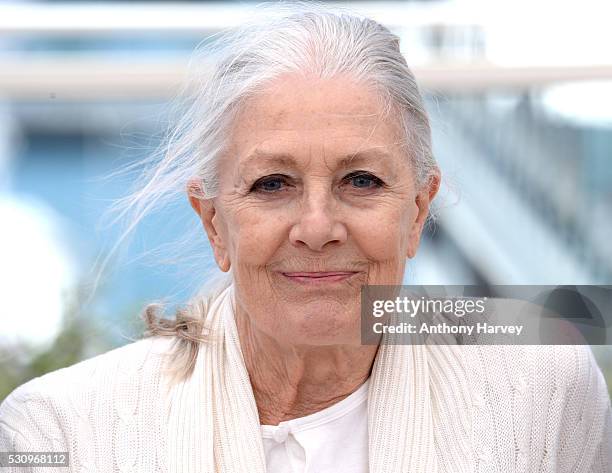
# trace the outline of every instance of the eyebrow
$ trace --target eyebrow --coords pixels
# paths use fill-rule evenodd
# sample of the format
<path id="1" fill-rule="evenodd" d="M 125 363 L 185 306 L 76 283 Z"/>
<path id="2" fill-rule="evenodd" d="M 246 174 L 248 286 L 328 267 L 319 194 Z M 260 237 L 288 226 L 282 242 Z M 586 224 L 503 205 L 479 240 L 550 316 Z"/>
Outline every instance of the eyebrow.
<path id="1" fill-rule="evenodd" d="M 393 156 L 379 148 L 370 148 L 346 155 L 337 161 L 337 168 L 346 168 L 375 160 L 376 161 L 383 160 L 387 160 Z M 254 161 L 260 162 L 264 161 L 269 164 L 275 164 L 283 166 L 295 166 L 297 161 L 294 156 L 288 153 L 276 153 L 256 150 L 245 158 L 240 166 L 248 165 Z"/>

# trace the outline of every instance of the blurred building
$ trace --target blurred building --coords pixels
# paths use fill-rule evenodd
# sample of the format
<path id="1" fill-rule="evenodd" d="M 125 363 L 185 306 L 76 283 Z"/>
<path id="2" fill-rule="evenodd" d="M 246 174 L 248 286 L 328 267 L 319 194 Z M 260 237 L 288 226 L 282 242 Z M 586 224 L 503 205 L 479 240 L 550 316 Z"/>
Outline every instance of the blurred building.
<path id="1" fill-rule="evenodd" d="M 444 184 L 438 203 L 436 223 L 430 226 L 421 251 L 406 272 L 406 284 L 609 284 L 612 280 L 612 56 L 608 50 L 612 34 L 602 23 L 605 5 L 591 9 L 592 20 L 572 25 L 575 35 L 567 39 L 564 23 L 582 3 L 551 11 L 551 2 L 542 2 L 527 19 L 518 2 L 506 2 L 493 8 L 488 2 L 448 1 L 444 2 L 346 2 L 346 6 L 375 17 L 397 32 L 426 96 L 434 131 L 434 149 L 442 170 Z M 184 76 L 190 52 L 208 34 L 233 25 L 249 14 L 249 5 L 242 2 L 195 2 L 171 4 L 5 2 L 0 5 L 0 201 L 3 303 L 0 321 L 11 330 L 2 336 L 13 341 L 31 332 L 5 322 L 38 314 L 50 324 L 42 331 L 51 339 L 70 303 L 70 291 L 88 281 L 95 259 L 109 249 L 119 230 L 97 231 L 96 226 L 104 209 L 130 186 L 129 178 L 109 179 L 102 177 L 151 153 L 166 125 L 164 111 Z M 139 255 L 164 259 L 164 245 L 180 237 L 184 227 L 167 222 L 197 224 L 187 201 L 147 221 L 116 264 L 114 275 L 98 291 L 94 313 L 105 320 L 110 330 L 134 316 L 145 301 L 167 297 L 177 302 L 194 290 L 179 263 L 154 267 Z"/>

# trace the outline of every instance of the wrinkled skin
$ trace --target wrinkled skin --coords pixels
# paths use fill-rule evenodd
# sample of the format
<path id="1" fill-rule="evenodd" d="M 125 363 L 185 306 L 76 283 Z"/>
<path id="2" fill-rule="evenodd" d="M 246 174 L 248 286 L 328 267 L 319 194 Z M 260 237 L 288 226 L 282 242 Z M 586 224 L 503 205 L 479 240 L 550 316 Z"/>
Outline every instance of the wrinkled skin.
<path id="1" fill-rule="evenodd" d="M 356 389 L 369 375 L 377 347 L 360 345 L 360 286 L 366 284 L 401 284 L 407 258 L 415 256 L 430 203 L 438 190 L 439 176 L 434 176 L 426 187 L 417 188 L 405 147 L 400 146 L 403 136 L 393 113 L 386 117 L 384 103 L 375 89 L 340 76 L 329 80 L 289 73 L 272 81 L 266 90 L 243 104 L 232 126 L 228 147 L 219 165 L 219 194 L 211 199 L 189 198 L 202 221 L 220 268 L 225 272 L 232 266 L 237 294 L 237 322 L 241 345 L 263 423 L 275 423 L 317 411 L 342 399 Z M 340 272 L 322 279 L 315 272 Z"/>

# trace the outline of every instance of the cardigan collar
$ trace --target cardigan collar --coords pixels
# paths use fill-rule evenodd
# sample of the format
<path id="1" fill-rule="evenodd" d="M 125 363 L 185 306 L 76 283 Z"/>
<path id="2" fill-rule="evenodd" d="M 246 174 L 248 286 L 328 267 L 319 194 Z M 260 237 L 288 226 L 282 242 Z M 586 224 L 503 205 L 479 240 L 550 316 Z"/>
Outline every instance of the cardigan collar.
<path id="1" fill-rule="evenodd" d="M 399 345 L 384 337 L 374 362 L 368 393 L 369 468 L 371 473 L 427 473 L 444 472 L 463 473 L 472 471 L 470 413 L 465 406 L 471 406 L 471 395 L 459 345 Z M 200 345 L 193 374 L 187 379 L 173 386 L 167 397 L 167 449 L 168 473 L 266 473 L 266 464 L 257 408 L 241 350 L 234 317 L 235 305 L 234 286 L 230 285 L 212 303 L 206 316 L 213 338 L 210 342 Z"/>

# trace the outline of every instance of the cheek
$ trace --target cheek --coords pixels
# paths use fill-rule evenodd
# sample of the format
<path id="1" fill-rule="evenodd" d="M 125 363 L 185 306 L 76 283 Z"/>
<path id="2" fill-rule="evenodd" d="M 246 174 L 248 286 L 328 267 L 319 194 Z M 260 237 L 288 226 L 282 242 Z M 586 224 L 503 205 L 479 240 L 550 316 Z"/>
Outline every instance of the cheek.
<path id="1" fill-rule="evenodd" d="M 261 269 L 269 262 L 287 237 L 287 228 L 282 215 L 277 212 L 265 212 L 258 208 L 248 208 L 236 212 L 229 229 L 229 235 L 231 235 L 230 253 L 234 263 L 239 267 L 249 267 L 253 269 Z"/>
<path id="2" fill-rule="evenodd" d="M 361 249 L 369 259 L 380 262 L 404 259 L 407 248 L 410 229 L 416 217 L 414 210 L 405 205 L 401 207 L 397 206 L 383 208 L 374 212 L 367 212 L 352 219 L 351 232 Z"/>

